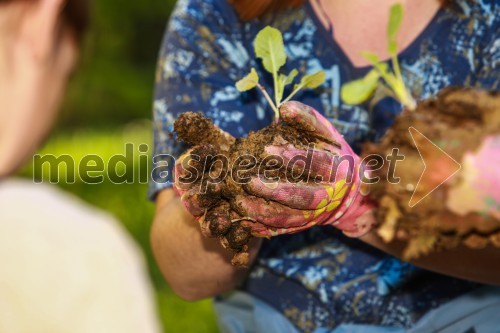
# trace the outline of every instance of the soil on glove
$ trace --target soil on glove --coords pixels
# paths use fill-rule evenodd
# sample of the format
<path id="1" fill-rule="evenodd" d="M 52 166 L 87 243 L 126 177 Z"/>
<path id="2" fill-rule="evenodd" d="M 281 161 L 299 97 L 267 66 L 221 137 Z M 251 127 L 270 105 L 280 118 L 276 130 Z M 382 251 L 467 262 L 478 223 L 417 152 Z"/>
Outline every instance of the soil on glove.
<path id="1" fill-rule="evenodd" d="M 485 136 L 500 133 L 500 94 L 470 89 L 448 89 L 443 91 L 435 98 L 421 102 L 415 111 L 406 110 L 396 118 L 395 122 L 378 144 L 367 144 L 363 151 L 363 155 L 375 154 L 385 156 L 390 155 L 393 148 L 398 148 L 405 156 L 405 160 L 397 165 L 396 172 L 401 180 L 399 184 L 392 184 L 384 180 L 371 186 L 371 195 L 381 206 L 376 210 L 377 219 L 380 225 L 379 234 L 387 241 L 394 239 L 408 241 L 405 253 L 406 259 L 411 259 L 438 249 L 450 249 L 462 244 L 471 248 L 483 248 L 489 244 L 500 247 L 500 220 L 488 215 L 477 213 L 469 213 L 463 218 L 450 211 L 446 205 L 449 191 L 460 183 L 461 179 L 459 175 L 451 178 L 411 208 L 409 203 L 422 174 L 424 167 L 419 153 L 409 132 L 410 127 L 417 129 L 459 163 L 466 153 L 477 151 Z M 386 178 L 389 171 L 387 162 L 383 168 L 373 172 L 377 176 Z M 440 164 L 426 167 L 438 169 Z"/>
<path id="2" fill-rule="evenodd" d="M 370 186 L 371 196 L 380 205 L 375 211 L 379 227 L 378 232 L 387 241 L 395 239 L 407 241 L 407 247 L 404 255 L 407 260 L 436 250 L 453 248 L 462 244 L 472 248 L 481 248 L 490 244 L 500 247 L 500 221 L 491 216 L 477 213 L 470 213 L 464 218 L 449 210 L 446 204 L 449 191 L 460 184 L 461 178 L 456 176 L 447 181 L 411 208 L 409 203 L 425 168 L 408 128 L 413 127 L 438 146 L 455 160 L 461 162 L 465 153 L 477 151 L 485 136 L 500 133 L 500 94 L 470 89 L 445 89 L 435 98 L 420 102 L 414 111 L 404 110 L 395 120 L 393 125 L 378 144 L 366 144 L 362 156 L 373 154 L 384 156 L 391 155 L 393 148 L 398 148 L 406 160 L 397 164 L 396 175 L 402 178 L 398 184 L 389 183 L 387 179 L 389 164 L 385 163 L 382 168 L 373 172 L 372 176 L 379 176 L 383 180 Z M 219 238 L 223 246 L 233 252 L 233 264 L 245 266 L 248 262 L 248 243 L 252 237 L 250 228 L 245 225 L 256 222 L 245 216 L 235 199 L 237 195 L 245 193 L 245 186 L 235 180 L 235 173 L 241 179 L 266 172 L 266 176 L 277 176 L 298 181 L 314 181 L 314 176 L 305 179 L 282 166 L 259 167 L 265 157 L 264 147 L 271 144 L 280 145 L 290 143 L 305 150 L 312 144 L 319 143 L 320 139 L 314 136 L 310 128 L 301 128 L 299 124 L 275 123 L 257 132 L 252 132 L 245 138 L 234 139 L 220 132 L 211 121 L 200 113 L 187 112 L 181 115 L 174 125 L 178 138 L 195 147 L 189 164 L 200 176 L 190 182 L 200 186 L 204 191 L 195 191 L 184 194 L 195 196 L 204 213 L 199 220 L 204 236 Z M 246 159 L 246 155 L 256 157 Z"/>
<path id="3" fill-rule="evenodd" d="M 179 139 L 195 147 L 191 153 L 190 166 L 194 167 L 200 176 L 193 181 L 195 185 L 207 190 L 203 193 L 196 190 L 196 200 L 206 212 L 200 221 L 202 231 L 205 236 L 218 238 L 223 246 L 234 253 L 232 264 L 244 266 L 248 264 L 248 243 L 252 237 L 250 229 L 244 223 L 255 223 L 250 218 L 246 217 L 234 199 L 237 195 L 245 193 L 244 185 L 245 181 L 249 177 L 265 173 L 266 177 L 278 177 L 295 181 L 314 181 L 314 176 L 306 177 L 296 170 L 287 170 L 285 165 L 278 165 L 274 163 L 262 163 L 265 158 L 264 147 L 273 144 L 278 145 L 291 144 L 297 148 L 307 149 L 309 144 L 318 142 L 318 139 L 308 132 L 308 128 L 302 128 L 298 125 L 291 126 L 282 121 L 273 124 L 256 132 L 250 132 L 248 136 L 244 138 L 233 139 L 226 136 L 213 125 L 212 121 L 201 113 L 186 112 L 181 115 L 174 125 L 174 129 Z"/>

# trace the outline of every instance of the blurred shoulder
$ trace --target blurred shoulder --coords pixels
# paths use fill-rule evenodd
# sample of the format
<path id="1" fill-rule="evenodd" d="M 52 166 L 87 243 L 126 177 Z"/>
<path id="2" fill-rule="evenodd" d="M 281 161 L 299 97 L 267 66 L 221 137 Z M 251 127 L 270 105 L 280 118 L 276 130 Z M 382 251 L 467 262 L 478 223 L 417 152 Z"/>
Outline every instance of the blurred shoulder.
<path id="1" fill-rule="evenodd" d="M 35 184 L 29 181 L 20 179 L 8 179 L 0 183 L 0 235 L 18 234 L 20 239 L 29 232 L 31 242 L 38 241 L 43 243 L 46 237 L 52 239 L 51 246 L 55 246 L 68 243 L 73 250 L 85 251 L 89 246 L 104 253 L 112 249 L 121 253 L 130 259 L 142 261 L 141 255 L 137 246 L 120 224 L 112 215 L 85 202 L 75 196 L 60 189 L 53 185 L 41 184 Z"/>
<path id="2" fill-rule="evenodd" d="M 136 332 L 155 333 L 159 331 L 150 284 L 145 268 L 145 263 L 138 247 L 118 221 L 108 214 L 51 185 L 35 184 L 26 180 L 11 179 L 0 182 L 0 262 L 2 262 L 0 292 L 0 332 L 118 332 L 123 333 Z"/>

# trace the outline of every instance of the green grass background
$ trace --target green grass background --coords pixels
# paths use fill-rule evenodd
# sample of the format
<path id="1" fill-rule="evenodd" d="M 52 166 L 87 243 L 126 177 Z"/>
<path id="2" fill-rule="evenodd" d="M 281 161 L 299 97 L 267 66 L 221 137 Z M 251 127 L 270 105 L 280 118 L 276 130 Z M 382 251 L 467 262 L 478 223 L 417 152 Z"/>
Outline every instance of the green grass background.
<path id="1" fill-rule="evenodd" d="M 133 1 L 111 0 L 95 0 L 92 5 L 91 26 L 85 41 L 79 67 L 68 89 L 62 112 L 55 130 L 41 150 L 40 154 L 71 155 L 77 163 L 86 154 L 97 154 L 106 162 L 113 154 L 125 154 L 125 143 L 135 143 L 136 152 L 139 144 L 146 143 L 151 147 L 152 137 L 150 124 L 153 89 L 157 56 L 166 23 L 176 0 L 151 0 Z M 77 177 L 75 184 L 68 184 L 63 180 L 56 185 L 97 207 L 113 213 L 141 247 L 147 260 L 149 274 L 155 289 L 158 315 L 166 332 L 218 332 L 210 300 L 188 303 L 175 296 L 163 279 L 153 260 L 149 244 L 149 232 L 155 206 L 147 200 L 147 185 L 135 184 L 113 184 L 107 179 L 101 184 L 93 185 L 82 183 Z M 32 162 L 28 165 L 20 176 L 40 178 L 41 174 L 33 174 Z M 134 166 L 137 174 L 139 163 L 137 157 L 135 161 L 130 161 L 128 167 Z M 141 172 L 148 172 L 143 165 Z"/>

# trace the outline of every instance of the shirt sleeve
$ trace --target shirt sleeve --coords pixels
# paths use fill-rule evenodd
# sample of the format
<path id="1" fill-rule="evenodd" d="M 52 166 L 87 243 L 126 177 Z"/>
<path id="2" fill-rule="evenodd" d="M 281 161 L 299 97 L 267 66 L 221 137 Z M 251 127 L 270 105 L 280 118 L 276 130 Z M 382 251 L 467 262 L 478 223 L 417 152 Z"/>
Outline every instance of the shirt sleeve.
<path id="1" fill-rule="evenodd" d="M 187 148 L 184 144 L 178 143 L 173 132 L 173 123 L 181 113 L 188 111 L 201 112 L 212 119 L 217 126 L 235 136 L 242 136 L 253 130 L 258 130 L 270 122 L 269 116 L 264 114 L 262 103 L 259 98 L 255 98 L 255 92 L 240 94 L 235 87 L 235 82 L 246 74 L 255 63 L 248 51 L 249 46 L 243 24 L 239 21 L 232 7 L 224 0 L 179 0 L 175 8 L 166 31 L 160 52 L 156 76 L 153 110 L 154 118 L 154 146 L 153 167 L 149 195 L 152 200 L 159 191 L 172 186 L 172 169 L 176 158 Z"/>

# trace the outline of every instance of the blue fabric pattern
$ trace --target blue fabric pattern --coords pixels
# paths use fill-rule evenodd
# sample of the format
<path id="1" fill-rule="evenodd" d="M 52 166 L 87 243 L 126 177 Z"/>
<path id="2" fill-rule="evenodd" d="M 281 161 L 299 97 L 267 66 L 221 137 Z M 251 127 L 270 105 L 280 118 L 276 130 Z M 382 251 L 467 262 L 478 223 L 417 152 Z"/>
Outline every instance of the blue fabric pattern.
<path id="1" fill-rule="evenodd" d="M 234 88 L 234 83 L 248 72 L 250 67 L 255 67 L 268 90 L 272 90 L 271 78 L 254 58 L 252 42 L 258 31 L 268 24 L 282 30 L 289 59 L 285 69 L 299 68 L 302 73 L 325 70 L 327 82 L 317 90 L 300 92 L 295 99 L 314 107 L 332 122 L 357 151 L 363 141 L 380 139 L 402 107 L 391 98 L 384 98 L 372 108 L 368 104 L 353 106 L 343 104 L 340 98 L 340 87 L 345 83 L 363 76 L 370 68 L 355 68 L 331 37 L 331 33 L 321 25 L 308 5 L 244 23 L 240 21 L 231 6 L 224 0 L 179 0 L 171 18 L 159 56 L 154 103 L 155 154 L 170 165 L 155 169 L 150 189 L 151 199 L 161 190 L 171 186 L 172 157 L 177 157 L 187 148 L 177 142 L 171 132 L 173 123 L 180 113 L 187 111 L 200 111 L 213 119 L 217 126 L 239 138 L 272 122 L 272 112 L 261 95 L 256 90 L 241 94 Z M 475 284 L 422 270 L 376 250 L 355 239 L 349 239 L 332 228 L 323 227 L 292 235 L 285 235 L 266 240 L 258 259 L 243 289 L 279 310 L 302 332 L 311 332 L 320 327 L 332 329 L 340 324 L 373 324 L 409 328 L 428 311 L 479 286 Z M 498 89 L 500 78 L 498 66 L 500 60 L 499 13 L 495 0 L 457 0 L 456 8 L 443 8 L 437 13 L 428 26 L 412 44 L 400 53 L 400 61 L 405 82 L 417 99 L 429 98 L 446 86 L 472 86 Z"/>

